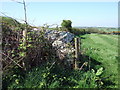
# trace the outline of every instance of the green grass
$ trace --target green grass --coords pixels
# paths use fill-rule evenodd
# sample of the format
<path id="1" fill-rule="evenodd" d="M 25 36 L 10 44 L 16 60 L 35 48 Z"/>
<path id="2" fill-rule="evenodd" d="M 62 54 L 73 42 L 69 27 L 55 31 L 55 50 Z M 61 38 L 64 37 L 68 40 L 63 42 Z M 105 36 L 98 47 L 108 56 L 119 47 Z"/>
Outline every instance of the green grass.
<path id="1" fill-rule="evenodd" d="M 42 66 L 35 68 L 34 68 L 28 72 L 26 74 L 24 78 L 22 79 L 16 78 L 11 82 L 10 83 L 8 87 L 9 89 L 16 88 L 101 88 L 103 84 L 101 83 L 104 83 L 100 81 L 100 83 L 97 81 L 100 80 L 100 75 L 102 74 L 102 70 L 98 69 L 96 73 L 93 69 L 89 71 L 83 72 L 85 71 L 73 70 L 63 68 L 60 66 L 55 64 L 51 69 L 49 69 L 49 65 Z"/>
<path id="2" fill-rule="evenodd" d="M 95 34 L 87 34 L 80 37 L 84 38 L 82 40 L 82 49 L 88 48 L 92 48 L 87 50 L 86 49 L 86 54 L 89 55 L 89 56 L 97 61 L 101 62 L 102 64 L 100 65 L 104 67 L 104 72 L 103 76 L 106 77 L 110 75 L 111 75 L 109 79 L 107 80 L 109 80 L 116 84 L 115 86 L 114 85 L 110 87 L 113 87 L 117 87 L 118 79 L 118 58 L 117 60 L 118 56 L 118 36 L 116 35 L 111 35 Z"/>
<path id="3" fill-rule="evenodd" d="M 1 20 L 0 18 L 0 22 L 2 19 L 2 22 L 6 23 L 13 26 L 17 26 L 21 24 L 16 20 L 14 19 L 13 18 L 0 16 Z"/>
<path id="4" fill-rule="evenodd" d="M 102 27 L 104 28 L 98 28 L 99 30 L 107 32 L 115 31 L 119 31 L 118 28 L 106 28 Z"/>

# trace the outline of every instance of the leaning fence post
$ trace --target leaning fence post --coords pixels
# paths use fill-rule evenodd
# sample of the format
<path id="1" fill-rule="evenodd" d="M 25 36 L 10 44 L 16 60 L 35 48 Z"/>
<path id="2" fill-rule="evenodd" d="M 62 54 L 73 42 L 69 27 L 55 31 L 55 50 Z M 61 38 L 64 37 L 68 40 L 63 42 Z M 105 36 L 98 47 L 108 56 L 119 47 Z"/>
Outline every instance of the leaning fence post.
<path id="1" fill-rule="evenodd" d="M 75 37 L 75 60 L 74 65 L 75 65 L 74 69 L 78 69 L 78 63 L 79 57 L 79 53 L 80 45 L 79 47 L 80 43 L 78 36 L 76 39 Z"/>

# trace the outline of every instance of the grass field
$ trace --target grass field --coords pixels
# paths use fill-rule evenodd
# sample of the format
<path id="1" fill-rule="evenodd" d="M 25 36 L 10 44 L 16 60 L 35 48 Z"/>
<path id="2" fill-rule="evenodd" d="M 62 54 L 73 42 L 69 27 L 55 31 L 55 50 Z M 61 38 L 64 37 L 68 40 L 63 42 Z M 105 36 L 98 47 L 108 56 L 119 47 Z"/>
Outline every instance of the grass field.
<path id="1" fill-rule="evenodd" d="M 104 71 L 103 76 L 105 77 L 109 77 L 108 80 L 108 84 L 111 84 L 110 88 L 111 87 L 117 87 L 118 79 L 118 36 L 116 35 L 111 35 L 95 34 L 87 34 L 79 37 L 82 37 L 82 47 L 81 45 L 82 49 L 88 48 L 90 49 L 86 50 L 86 54 L 97 61 L 103 64 L 100 65 L 103 67 L 104 67 Z M 114 85 L 115 84 L 117 85 Z"/>
<path id="2" fill-rule="evenodd" d="M 106 28 L 102 27 L 104 28 L 96 28 L 102 31 L 108 32 L 115 31 L 119 31 L 119 29 L 117 28 Z"/>

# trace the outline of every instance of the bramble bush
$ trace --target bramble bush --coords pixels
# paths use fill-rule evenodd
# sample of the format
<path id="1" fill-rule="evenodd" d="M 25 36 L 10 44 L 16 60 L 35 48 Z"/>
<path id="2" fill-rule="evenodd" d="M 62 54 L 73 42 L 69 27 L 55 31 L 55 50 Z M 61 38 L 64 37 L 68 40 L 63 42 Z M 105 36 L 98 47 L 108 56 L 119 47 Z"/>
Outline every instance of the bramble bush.
<path id="1" fill-rule="evenodd" d="M 21 82 L 21 79 L 17 79 L 17 82 L 16 80 L 11 84 L 10 84 L 9 88 L 100 88 L 102 87 L 104 83 L 101 80 L 100 74 L 101 75 L 103 71 L 102 67 L 97 70 L 96 73 L 92 68 L 91 70 L 86 72 L 78 70 L 71 70 L 63 68 L 62 69 L 59 65 L 55 64 L 54 64 L 52 68 L 49 67 L 51 67 L 50 63 L 48 66 L 48 64 L 45 65 L 45 64 L 39 67 L 34 68 L 25 75 L 24 82 Z"/>
<path id="2" fill-rule="evenodd" d="M 42 31 L 34 31 L 32 30 L 32 26 L 28 25 L 27 27 L 28 30 L 27 35 L 26 46 L 23 45 L 22 35 L 22 31 L 24 30 L 26 25 L 24 24 L 21 25 L 20 23 L 15 26 L 13 25 L 15 24 L 14 22 L 11 26 L 11 20 L 9 20 L 9 24 L 7 21 L 3 21 L 2 24 L 2 37 L 3 35 L 2 42 L 2 52 L 3 58 L 2 56 L 3 70 L 3 89 L 8 88 L 102 88 L 104 84 L 104 83 L 101 78 L 103 78 L 101 76 L 103 72 L 103 68 L 101 67 L 96 70 L 92 69 L 83 71 L 85 70 L 84 69 L 80 70 L 76 70 L 70 69 L 63 67 L 62 66 L 59 62 L 59 60 L 56 55 L 56 51 L 53 48 L 50 42 L 44 38 L 44 32 Z M 82 34 L 86 33 L 84 29 L 83 28 L 80 32 L 79 29 L 73 29 L 74 31 L 72 32 L 77 34 L 78 32 Z M 26 61 L 28 65 L 24 67 L 28 69 L 26 71 L 24 70 L 23 63 L 25 61 Z"/>
<path id="3" fill-rule="evenodd" d="M 55 56 L 55 51 L 53 49 L 51 44 L 48 40 L 44 38 L 44 32 L 42 31 L 33 31 L 31 26 L 30 25 L 26 26 L 28 27 L 27 30 L 28 30 L 27 35 L 26 46 L 23 45 L 23 40 L 22 32 L 24 29 L 26 25 L 20 24 L 19 22 L 19 26 L 18 23 L 18 22 L 16 20 L 12 19 L 8 20 L 10 19 L 7 17 L 5 17 L 2 21 L 1 26 L 2 24 L 2 55 L 3 73 L 3 88 L 4 88 L 8 87 L 9 83 L 14 81 L 19 82 L 18 78 L 19 79 L 23 80 L 22 79 L 24 76 L 26 72 L 32 68 L 40 65 L 46 62 L 52 62 L 56 55 Z M 23 62 L 25 62 L 29 65 L 24 67 Z M 27 71 L 23 70 L 25 69 L 23 68 L 27 68 Z M 11 26 L 11 22 L 13 23 Z"/>

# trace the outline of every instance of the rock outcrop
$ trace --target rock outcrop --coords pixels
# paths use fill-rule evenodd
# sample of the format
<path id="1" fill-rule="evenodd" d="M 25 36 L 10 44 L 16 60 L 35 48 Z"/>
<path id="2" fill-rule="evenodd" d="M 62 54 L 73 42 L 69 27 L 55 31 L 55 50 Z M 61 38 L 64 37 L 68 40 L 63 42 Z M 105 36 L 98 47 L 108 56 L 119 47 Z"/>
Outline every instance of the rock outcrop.
<path id="1" fill-rule="evenodd" d="M 57 53 L 60 59 L 64 60 L 64 59 L 68 61 L 72 61 L 74 60 L 70 58 L 74 52 L 73 44 L 73 40 L 75 36 L 75 35 L 69 32 L 65 31 L 50 30 L 46 30 L 45 32 L 45 36 L 50 42 L 51 40 L 52 45 L 56 50 L 57 48 Z"/>

